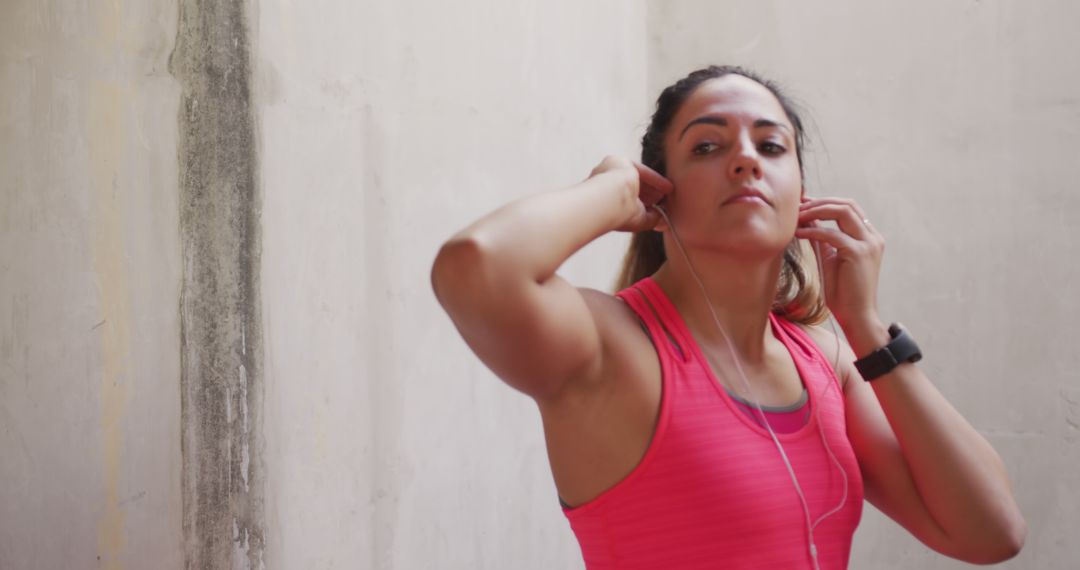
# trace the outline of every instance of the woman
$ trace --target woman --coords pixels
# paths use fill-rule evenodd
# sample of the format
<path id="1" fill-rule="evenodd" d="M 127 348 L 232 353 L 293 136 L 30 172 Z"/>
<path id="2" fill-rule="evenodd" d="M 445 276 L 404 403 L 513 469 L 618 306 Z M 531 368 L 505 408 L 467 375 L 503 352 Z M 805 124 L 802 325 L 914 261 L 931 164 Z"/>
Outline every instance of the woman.
<path id="1" fill-rule="evenodd" d="M 777 86 L 742 68 L 714 66 L 694 72 L 663 91 L 643 142 L 642 164 L 606 157 L 585 181 L 569 188 L 524 198 L 489 214 L 452 237 L 439 252 L 431 274 L 436 295 L 473 351 L 506 383 L 534 398 L 540 408 L 554 480 L 588 568 L 845 568 L 864 497 L 934 550 L 971 563 L 993 563 L 1016 555 L 1027 533 L 998 454 L 958 413 L 913 363 L 921 356 L 907 331 L 883 325 L 876 308 L 876 289 L 884 242 L 858 204 L 848 199 L 807 197 L 802 183 L 802 121 Z M 617 295 L 576 288 L 554 273 L 579 248 L 609 231 L 635 231 Z M 822 285 L 806 266 L 803 243 L 816 248 Z M 850 345 L 818 325 L 832 312 Z"/>

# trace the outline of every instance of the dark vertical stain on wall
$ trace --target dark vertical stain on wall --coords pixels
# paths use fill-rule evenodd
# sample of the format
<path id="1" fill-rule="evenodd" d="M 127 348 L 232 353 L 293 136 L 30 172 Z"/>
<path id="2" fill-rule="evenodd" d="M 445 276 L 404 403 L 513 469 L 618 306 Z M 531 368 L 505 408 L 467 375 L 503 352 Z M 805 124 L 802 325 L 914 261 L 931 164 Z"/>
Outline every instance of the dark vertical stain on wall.
<path id="1" fill-rule="evenodd" d="M 182 85 L 179 130 L 180 223 L 183 269 L 180 305 L 181 327 L 182 476 L 184 556 L 186 569 L 237 568 L 259 569 L 265 567 L 264 477 L 261 430 L 263 385 L 260 295 L 260 213 L 247 6 L 243 0 L 179 0 L 179 20 L 176 46 L 170 60 L 170 71 Z"/>

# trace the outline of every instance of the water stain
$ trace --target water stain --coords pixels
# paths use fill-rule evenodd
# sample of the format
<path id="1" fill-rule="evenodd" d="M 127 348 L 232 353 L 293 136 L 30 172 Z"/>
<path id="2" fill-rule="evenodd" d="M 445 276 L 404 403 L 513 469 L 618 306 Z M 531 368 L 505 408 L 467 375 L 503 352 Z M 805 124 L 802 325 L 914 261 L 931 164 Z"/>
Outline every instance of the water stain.
<path id="1" fill-rule="evenodd" d="M 261 249 L 255 114 L 253 106 L 247 2 L 231 0 L 181 0 L 176 45 L 169 62 L 170 73 L 180 81 L 182 92 L 179 119 L 180 222 L 183 266 L 180 306 L 181 328 L 181 387 L 183 528 L 185 567 L 191 569 L 218 568 L 264 568 L 265 529 L 263 487 L 262 432 L 263 371 L 259 276 Z"/>

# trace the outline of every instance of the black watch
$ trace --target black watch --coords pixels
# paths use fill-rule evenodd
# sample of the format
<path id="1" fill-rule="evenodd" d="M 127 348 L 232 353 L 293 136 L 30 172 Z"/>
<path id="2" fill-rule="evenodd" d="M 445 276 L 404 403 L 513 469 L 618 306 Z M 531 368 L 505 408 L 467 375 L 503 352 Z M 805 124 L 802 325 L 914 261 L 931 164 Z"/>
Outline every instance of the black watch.
<path id="1" fill-rule="evenodd" d="M 892 340 L 885 346 L 862 358 L 856 360 L 854 364 L 862 377 L 867 381 L 873 380 L 890 372 L 900 364 L 906 362 L 917 362 L 923 357 L 919 348 L 907 330 L 897 323 L 892 323 L 888 329 Z"/>

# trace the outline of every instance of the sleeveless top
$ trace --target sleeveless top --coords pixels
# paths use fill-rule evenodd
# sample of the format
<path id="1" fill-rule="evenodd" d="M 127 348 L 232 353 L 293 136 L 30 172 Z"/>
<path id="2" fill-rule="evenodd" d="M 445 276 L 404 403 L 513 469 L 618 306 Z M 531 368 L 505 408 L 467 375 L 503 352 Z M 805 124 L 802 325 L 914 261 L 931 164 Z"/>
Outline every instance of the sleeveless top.
<path id="1" fill-rule="evenodd" d="M 799 430 L 809 421 L 810 411 L 808 404 L 808 392 L 804 386 L 799 399 L 796 403 L 786 406 L 771 406 L 761 405 L 761 411 L 751 402 L 736 395 L 729 390 L 728 394 L 742 411 L 753 421 L 763 427 L 766 421 L 775 433 L 791 433 Z"/>
<path id="2" fill-rule="evenodd" d="M 775 569 L 812 568 L 804 510 L 777 447 L 766 430 L 741 410 L 717 379 L 675 307 L 649 276 L 618 293 L 645 324 L 660 360 L 662 387 L 659 415 L 653 436 L 639 464 L 623 479 L 586 504 L 562 510 L 578 540 L 587 570 L 626 569 Z M 848 477 L 847 496 L 843 508 L 821 521 L 813 530 L 821 570 L 847 568 L 853 534 L 862 514 L 863 484 L 856 459 L 847 436 L 841 386 L 829 363 L 813 341 L 797 325 L 769 313 L 773 335 L 786 346 L 807 389 L 811 413 L 807 423 L 792 433 L 777 433 L 805 495 L 812 522 L 837 507 L 843 495 L 843 477 L 823 446 L 821 433 Z"/>

